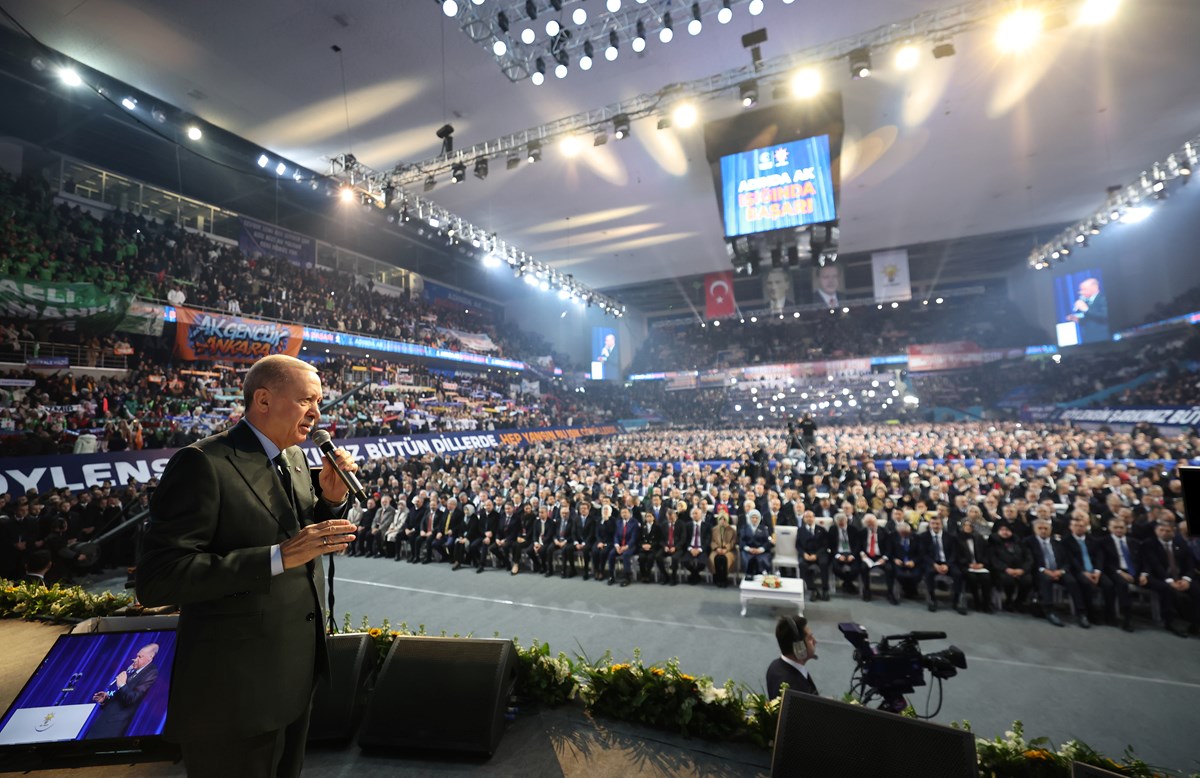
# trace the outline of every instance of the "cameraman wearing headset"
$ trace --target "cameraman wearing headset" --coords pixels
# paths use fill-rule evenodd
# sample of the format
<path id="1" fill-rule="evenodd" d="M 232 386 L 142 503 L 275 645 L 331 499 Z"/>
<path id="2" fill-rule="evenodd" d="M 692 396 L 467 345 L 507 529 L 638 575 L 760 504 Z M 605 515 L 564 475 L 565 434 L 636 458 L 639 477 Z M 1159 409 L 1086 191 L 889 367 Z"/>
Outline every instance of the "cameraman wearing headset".
<path id="1" fill-rule="evenodd" d="M 789 615 L 780 617 L 777 623 L 775 632 L 780 654 L 767 669 L 766 678 L 767 695 L 771 700 L 781 695 L 781 684 L 786 683 L 791 690 L 816 695 L 818 691 L 810 676 L 807 663 L 817 658 L 815 637 L 808 627 L 806 617 Z"/>

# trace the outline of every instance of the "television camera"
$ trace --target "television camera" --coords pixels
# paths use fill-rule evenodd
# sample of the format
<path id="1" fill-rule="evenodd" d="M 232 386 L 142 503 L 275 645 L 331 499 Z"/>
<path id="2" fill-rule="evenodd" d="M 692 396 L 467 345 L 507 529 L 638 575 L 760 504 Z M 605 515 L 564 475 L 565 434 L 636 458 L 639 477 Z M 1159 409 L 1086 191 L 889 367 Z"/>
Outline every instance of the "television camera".
<path id="1" fill-rule="evenodd" d="M 919 641 L 946 639 L 946 632 L 924 631 L 885 636 L 877 644 L 871 644 L 865 627 L 855 623 L 841 623 L 837 626 L 846 639 L 855 647 L 854 656 L 856 667 L 852 674 L 850 691 L 864 706 L 880 698 L 879 709 L 900 714 L 908 705 L 904 695 L 913 692 L 917 686 L 926 685 L 925 670 L 938 682 L 939 698 L 937 710 L 929 714 L 927 699 L 926 714 L 917 718 L 933 718 L 940 710 L 942 701 L 941 682 L 956 675 L 958 669 L 966 669 L 967 665 L 963 651 L 954 645 L 940 651 L 923 654 L 919 646 Z"/>

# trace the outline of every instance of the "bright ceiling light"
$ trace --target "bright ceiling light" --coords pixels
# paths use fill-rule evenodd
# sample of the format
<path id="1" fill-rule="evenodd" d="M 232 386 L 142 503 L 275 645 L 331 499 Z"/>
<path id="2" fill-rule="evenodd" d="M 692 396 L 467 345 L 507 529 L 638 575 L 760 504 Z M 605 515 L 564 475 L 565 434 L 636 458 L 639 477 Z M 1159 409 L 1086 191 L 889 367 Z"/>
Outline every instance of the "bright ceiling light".
<path id="1" fill-rule="evenodd" d="M 202 132 L 200 128 L 194 125 L 188 127 L 186 132 L 187 136 L 190 140 L 197 141 L 202 138 Z"/>
<path id="2" fill-rule="evenodd" d="M 687 128 L 693 126 L 698 119 L 698 112 L 694 104 L 686 102 L 675 107 L 672 112 L 673 123 L 680 128 Z"/>
<path id="3" fill-rule="evenodd" d="M 265 154 L 261 154 L 257 160 L 258 166 L 265 168 L 269 162 L 269 157 Z"/>
<path id="4" fill-rule="evenodd" d="M 1085 0 L 1080 10 L 1078 20 L 1083 24 L 1101 24 L 1113 20 L 1119 8 L 1120 0 Z"/>
<path id="5" fill-rule="evenodd" d="M 897 50 L 895 57 L 895 65 L 898 70 L 905 71 L 910 70 L 918 64 L 920 55 L 918 47 L 912 44 L 906 44 Z"/>
<path id="6" fill-rule="evenodd" d="M 760 15 L 764 9 L 764 4 L 763 0 L 750 0 L 748 7 L 748 12 L 754 16 Z"/>
<path id="7" fill-rule="evenodd" d="M 572 14 L 572 20 L 575 25 L 580 26 L 584 25 L 587 21 L 587 13 L 585 9 L 581 7 L 577 7 Z"/>
<path id="8" fill-rule="evenodd" d="M 560 143 L 560 149 L 564 155 L 570 158 L 576 157 L 582 151 L 582 144 L 579 138 L 575 136 L 566 136 Z"/>
<path id="9" fill-rule="evenodd" d="M 129 110 L 134 110 L 137 104 L 136 98 L 130 97 L 124 97 L 121 102 L 122 106 Z"/>
<path id="10" fill-rule="evenodd" d="M 497 39 L 492 48 L 494 56 L 499 57 L 503 57 L 507 51 L 507 44 L 502 40 Z"/>
<path id="11" fill-rule="evenodd" d="M 568 67 L 564 64 L 560 63 L 555 66 L 554 71 L 556 78 L 563 79 L 568 73 Z"/>
<path id="12" fill-rule="evenodd" d="M 821 77 L 819 72 L 813 68 L 806 68 L 797 72 L 791 79 L 791 86 L 793 95 L 799 98 L 810 98 L 818 94 L 821 89 Z"/>
<path id="13" fill-rule="evenodd" d="M 730 5 L 730 0 L 723 0 L 722 7 L 717 14 L 717 19 L 720 24 L 728 24 L 732 19 L 733 14 Z"/>
<path id="14" fill-rule="evenodd" d="M 670 13 L 666 12 L 663 16 L 662 21 L 663 26 L 659 32 L 659 36 L 660 42 L 665 44 L 670 42 L 673 38 L 673 28 L 672 19 Z"/>
<path id="15" fill-rule="evenodd" d="M 286 166 L 283 162 L 279 162 L 275 169 L 276 174 L 282 176 L 286 171 Z"/>
<path id="16" fill-rule="evenodd" d="M 1128 224 L 1134 224 L 1144 220 L 1152 213 L 1152 208 L 1145 206 L 1136 206 L 1128 209 L 1121 217 L 1121 222 Z"/>
<path id="17" fill-rule="evenodd" d="M 1043 14 L 1038 10 L 1026 8 L 1021 8 L 1012 12 L 1002 19 L 996 31 L 996 45 L 1002 52 L 1013 53 L 1024 51 L 1033 45 L 1041 34 L 1043 23 Z"/>
<path id="18" fill-rule="evenodd" d="M 526 27 L 521 33 L 520 38 L 522 42 L 527 45 L 533 44 L 536 38 L 536 34 L 532 28 Z"/>
<path id="19" fill-rule="evenodd" d="M 458 11 L 458 5 L 456 0 L 443 0 L 442 7 L 443 13 L 448 17 L 453 17 L 457 15 Z"/>
<path id="20" fill-rule="evenodd" d="M 77 72 L 73 68 L 64 67 L 58 69 L 58 75 L 61 81 L 67 86 L 76 87 L 82 85 L 83 81 Z"/>
<path id="21" fill-rule="evenodd" d="M 621 0 L 607 0 L 606 5 L 607 10 L 611 13 L 617 13 L 620 9 L 622 4 Z"/>
<path id="22" fill-rule="evenodd" d="M 339 196 L 342 202 L 348 203 L 354 201 L 354 193 L 353 189 L 347 186 L 343 186 L 339 191 Z"/>
<path id="23" fill-rule="evenodd" d="M 545 29 L 548 36 L 552 37 L 558 34 L 561 29 L 560 25 L 556 19 L 549 19 L 546 24 Z"/>

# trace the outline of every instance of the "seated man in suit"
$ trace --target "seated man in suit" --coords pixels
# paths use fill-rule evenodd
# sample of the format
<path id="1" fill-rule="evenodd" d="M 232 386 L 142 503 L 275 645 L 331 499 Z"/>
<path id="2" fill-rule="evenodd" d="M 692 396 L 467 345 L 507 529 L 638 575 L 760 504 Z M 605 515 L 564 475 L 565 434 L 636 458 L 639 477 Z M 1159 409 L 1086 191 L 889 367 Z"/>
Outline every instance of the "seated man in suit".
<path id="1" fill-rule="evenodd" d="M 650 583 L 654 564 L 661 550 L 660 526 L 655 519 L 652 511 L 648 510 L 643 513 L 641 525 L 639 529 L 639 541 L 637 554 L 639 573 L 639 583 Z"/>
<path id="2" fill-rule="evenodd" d="M 490 552 L 495 559 L 497 567 L 510 567 L 515 559 L 520 558 L 515 555 L 521 524 L 521 516 L 511 500 L 505 502 L 503 512 L 497 520 L 495 535 L 490 544 Z M 483 569 L 482 562 L 477 569 L 481 573 Z"/>
<path id="3" fill-rule="evenodd" d="M 911 524 L 902 520 L 897 522 L 895 532 L 887 536 L 885 540 L 888 546 L 888 556 L 895 580 L 899 583 L 903 596 L 907 599 L 915 599 L 918 595 L 918 586 L 924 575 L 917 539 L 913 534 Z"/>
<path id="4" fill-rule="evenodd" d="M 804 617 L 800 616 L 788 615 L 779 618 L 775 632 L 780 655 L 769 666 L 766 675 L 767 698 L 774 699 L 781 695 L 781 686 L 786 683 L 790 690 L 816 695 L 818 690 L 811 678 L 807 665 L 810 661 L 817 659 L 816 640 Z"/>
<path id="5" fill-rule="evenodd" d="M 1033 523 L 1035 534 L 1026 541 L 1030 549 L 1039 604 L 1034 616 L 1044 616 L 1048 622 L 1056 626 L 1065 626 L 1053 610 L 1053 588 L 1056 584 L 1066 589 L 1074 604 L 1080 626 L 1089 629 L 1090 625 L 1076 579 L 1070 574 L 1073 570 L 1073 558 L 1062 542 L 1051 537 L 1052 525 L 1047 518 L 1038 518 Z"/>
<path id="6" fill-rule="evenodd" d="M 685 538 L 686 544 L 682 559 L 682 565 L 689 574 L 689 585 L 694 585 L 698 583 L 701 575 L 707 568 L 711 536 L 711 528 L 704 522 L 705 512 L 701 507 L 693 507 L 691 511 L 691 519 L 685 527 Z"/>
<path id="7" fill-rule="evenodd" d="M 440 523 L 435 527 L 435 531 L 431 546 L 438 561 L 445 562 L 452 558 L 456 538 L 465 530 L 465 515 L 456 498 L 452 497 L 446 501 L 444 515 Z"/>
<path id="8" fill-rule="evenodd" d="M 1188 633 L 1200 635 L 1200 586 L 1193 582 L 1194 564 L 1186 544 L 1176 533 L 1175 522 L 1160 518 L 1155 525 L 1155 536 L 1144 541 L 1141 551 L 1141 557 L 1144 567 L 1145 584 L 1158 596 L 1166 628 L 1180 637 L 1186 637 Z M 1186 631 L 1178 622 L 1179 617 L 1192 623 Z"/>
<path id="9" fill-rule="evenodd" d="M 743 574 L 748 577 L 771 572 L 773 543 L 771 539 L 771 530 L 763 520 L 760 512 L 756 509 L 750 511 L 747 516 L 747 523 L 741 528 L 738 540 Z"/>
<path id="10" fill-rule="evenodd" d="M 1100 540 L 1089 535 L 1091 525 L 1090 516 L 1085 509 L 1073 512 L 1070 522 L 1070 534 L 1063 539 L 1063 543 L 1073 558 L 1073 575 L 1080 590 L 1081 596 L 1088 609 L 1089 619 L 1097 619 L 1095 603 L 1103 597 L 1106 613 L 1115 609 L 1111 582 L 1103 576 L 1100 567 Z"/>
<path id="11" fill-rule="evenodd" d="M 849 515 L 839 511 L 834 518 L 834 525 L 830 527 L 827 533 L 828 550 L 830 555 L 832 572 L 842 582 L 841 590 L 852 595 L 858 592 L 855 581 L 860 575 L 861 562 L 859 557 L 861 546 L 858 533 L 849 524 Z"/>
<path id="12" fill-rule="evenodd" d="M 884 571 L 887 600 L 894 605 L 899 603 L 894 593 L 895 574 L 887 552 L 887 536 L 879 526 L 877 517 L 871 512 L 863 516 L 863 529 L 861 535 L 860 551 L 862 594 L 863 601 L 871 601 L 870 572 L 873 567 L 880 566 Z"/>
<path id="13" fill-rule="evenodd" d="M 813 600 L 829 600 L 830 559 L 827 532 L 817 521 L 813 511 L 804 511 L 797 533 L 796 542 L 800 576 L 804 579 L 807 591 L 812 592 Z M 819 587 L 817 580 L 819 575 Z"/>
<path id="14" fill-rule="evenodd" d="M 989 558 L 987 544 L 980 534 L 975 531 L 975 519 L 968 515 L 960 520 L 956 546 L 958 567 L 962 572 L 965 588 L 970 590 L 976 611 L 992 614 L 992 579 L 987 564 Z M 956 605 L 956 610 L 964 615 L 967 611 L 964 597 Z"/>
<path id="15" fill-rule="evenodd" d="M 552 523 L 553 530 L 547 547 L 546 558 L 546 577 L 553 575 L 555 558 L 561 559 L 562 563 L 561 577 L 565 579 L 573 575 L 574 547 L 571 542 L 574 529 L 575 518 L 568 504 L 564 503 L 557 511 Z"/>
<path id="16" fill-rule="evenodd" d="M 1103 576 L 1109 583 L 1109 589 L 1121 612 L 1121 629 L 1127 632 L 1132 632 L 1132 592 L 1139 584 L 1139 579 L 1145 580 L 1140 572 L 1137 551 L 1139 546 L 1127 536 L 1128 528 L 1124 519 L 1119 516 L 1114 516 L 1108 520 L 1109 536 L 1099 543 L 1099 564 Z M 1115 609 L 1110 610 L 1111 604 L 1106 600 L 1106 617 L 1110 624 L 1116 624 Z"/>
<path id="17" fill-rule="evenodd" d="M 452 570 L 457 570 L 461 568 L 465 560 L 467 564 L 473 565 L 476 553 L 482 539 L 481 516 L 473 504 L 467 503 L 462 508 L 462 516 L 453 540 L 451 554 L 453 563 Z"/>
<path id="18" fill-rule="evenodd" d="M 633 565 L 638 544 L 639 528 L 633 517 L 631 508 L 622 506 L 620 510 L 620 518 L 614 527 L 612 544 L 608 559 L 609 576 L 608 585 L 616 583 L 615 570 L 618 560 L 622 563 L 624 571 L 621 583 L 622 588 L 631 584 Z"/>
<path id="19" fill-rule="evenodd" d="M 601 582 L 606 580 L 604 573 L 611 550 L 616 522 L 612 517 L 612 505 L 605 504 L 600 507 L 600 519 L 596 526 L 595 540 L 592 551 L 593 559 L 593 573 L 596 581 Z"/>
<path id="20" fill-rule="evenodd" d="M 672 503 L 666 506 L 662 512 L 663 518 L 659 523 L 661 542 L 655 560 L 661 577 L 660 584 L 667 585 L 676 585 L 678 581 L 678 571 L 684 547 L 684 527 L 678 520 L 678 512 Z M 670 570 L 668 575 L 667 566 L 670 562 Z"/>
<path id="21" fill-rule="evenodd" d="M 945 533 L 941 517 L 935 514 L 928 519 L 928 530 L 921 535 L 921 552 L 928 600 L 927 605 L 931 612 L 937 612 L 936 585 L 938 576 L 949 577 L 951 581 L 951 602 L 958 607 L 964 584 L 962 572 L 958 564 L 953 538 Z"/>
<path id="22" fill-rule="evenodd" d="M 585 496 L 578 504 L 577 514 L 572 523 L 570 541 L 573 555 L 565 561 L 570 567 L 569 577 L 574 576 L 575 572 L 575 559 L 581 560 L 583 569 L 582 576 L 584 580 L 588 580 L 591 574 L 592 550 L 597 540 L 597 528 L 598 518 L 592 510 L 590 499 Z"/>
<path id="23" fill-rule="evenodd" d="M 1003 596 L 1002 608 L 1006 611 L 1023 610 L 1032 582 L 1032 558 L 1029 549 L 1014 534 L 1012 525 L 1004 521 L 996 522 L 990 542 L 989 568 L 993 577 L 994 584 L 1001 589 Z"/>

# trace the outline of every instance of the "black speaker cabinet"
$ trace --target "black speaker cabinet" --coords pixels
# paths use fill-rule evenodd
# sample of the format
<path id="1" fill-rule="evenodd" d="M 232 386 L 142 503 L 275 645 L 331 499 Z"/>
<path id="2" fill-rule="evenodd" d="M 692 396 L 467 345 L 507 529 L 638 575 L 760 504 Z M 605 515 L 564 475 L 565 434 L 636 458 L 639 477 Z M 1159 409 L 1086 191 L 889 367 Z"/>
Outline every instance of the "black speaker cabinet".
<path id="1" fill-rule="evenodd" d="M 1200 530 L 1200 467 L 1190 466 L 1179 467 L 1183 495 L 1185 516 L 1188 522 L 1189 532 L 1192 537 Z"/>
<path id="2" fill-rule="evenodd" d="M 929 778 L 933 776 L 960 778 L 978 778 L 975 737 L 968 732 L 789 690 L 783 699 L 773 753 L 771 775 L 780 778 L 803 775 L 849 778 Z"/>
<path id="3" fill-rule="evenodd" d="M 308 742 L 335 741 L 349 741 L 361 721 L 367 693 L 377 665 L 374 641 L 366 634 L 331 635 L 327 641 L 330 663 L 330 679 L 320 679 L 315 689 L 308 738 Z"/>
<path id="4" fill-rule="evenodd" d="M 468 752 L 492 755 L 504 731 L 505 715 L 516 673 L 516 657 L 513 643 L 509 640 L 426 637 L 402 637 L 395 640 L 380 672 L 359 738 L 362 747 L 428 749 Z"/>

